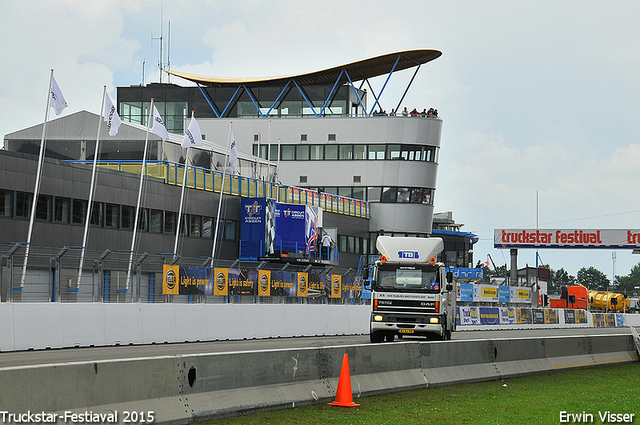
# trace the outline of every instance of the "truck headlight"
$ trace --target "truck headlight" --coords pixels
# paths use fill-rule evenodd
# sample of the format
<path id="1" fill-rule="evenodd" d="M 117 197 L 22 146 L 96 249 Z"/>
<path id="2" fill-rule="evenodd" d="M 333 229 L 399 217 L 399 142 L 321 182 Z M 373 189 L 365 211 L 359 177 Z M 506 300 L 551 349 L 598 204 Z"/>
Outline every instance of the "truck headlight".
<path id="1" fill-rule="evenodd" d="M 381 315 L 374 315 L 373 319 L 377 322 L 381 322 L 383 320 L 383 316 Z"/>
<path id="2" fill-rule="evenodd" d="M 439 318 L 437 317 L 432 317 L 429 319 L 430 323 L 435 324 L 439 323 Z"/>

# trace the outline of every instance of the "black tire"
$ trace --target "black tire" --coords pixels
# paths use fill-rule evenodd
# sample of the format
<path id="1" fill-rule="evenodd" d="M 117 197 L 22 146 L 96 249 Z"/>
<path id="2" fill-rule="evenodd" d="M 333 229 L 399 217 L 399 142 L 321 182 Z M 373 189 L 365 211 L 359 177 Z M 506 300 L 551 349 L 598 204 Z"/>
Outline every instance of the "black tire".
<path id="1" fill-rule="evenodd" d="M 382 343 L 384 340 L 384 335 L 379 332 L 371 332 L 370 335 L 370 342 L 373 343 Z"/>

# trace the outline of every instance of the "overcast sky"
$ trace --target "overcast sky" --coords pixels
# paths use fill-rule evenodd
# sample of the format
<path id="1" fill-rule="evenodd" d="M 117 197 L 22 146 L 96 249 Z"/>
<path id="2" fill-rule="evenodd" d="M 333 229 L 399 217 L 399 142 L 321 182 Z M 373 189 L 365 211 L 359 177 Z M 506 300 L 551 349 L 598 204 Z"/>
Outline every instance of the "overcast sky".
<path id="1" fill-rule="evenodd" d="M 441 58 L 422 66 L 403 104 L 408 109 L 436 107 L 444 121 L 435 211 L 453 211 L 454 219 L 481 238 L 475 246 L 475 259 L 485 260 L 490 253 L 497 265 L 509 263 L 509 252 L 492 248 L 494 228 L 535 228 L 537 215 L 540 228 L 625 228 L 640 229 L 640 1 L 569 1 L 350 1 L 295 2 L 290 0 L 251 1 L 43 0 L 3 0 L 0 4 L 0 51 L 4 55 L 0 73 L 0 136 L 42 122 L 51 67 L 69 105 L 63 114 L 84 110 L 99 113 L 103 84 L 114 99 L 116 87 L 158 81 L 159 39 L 162 24 L 166 60 L 169 20 L 171 27 L 171 70 L 216 76 L 275 76 L 309 72 L 400 50 L 428 48 L 443 51 Z M 575 275 L 581 267 L 594 266 L 610 277 L 614 267 L 611 250 L 540 250 L 542 261 Z M 381 101 L 386 110 L 395 107 L 413 70 L 395 74 Z M 618 251 L 614 273 L 625 276 L 640 259 L 627 251 Z M 535 265 L 535 251 L 520 250 L 519 266 Z M 536 214 L 536 193 L 540 204 Z M 185 83 L 174 77 L 172 83 Z"/>

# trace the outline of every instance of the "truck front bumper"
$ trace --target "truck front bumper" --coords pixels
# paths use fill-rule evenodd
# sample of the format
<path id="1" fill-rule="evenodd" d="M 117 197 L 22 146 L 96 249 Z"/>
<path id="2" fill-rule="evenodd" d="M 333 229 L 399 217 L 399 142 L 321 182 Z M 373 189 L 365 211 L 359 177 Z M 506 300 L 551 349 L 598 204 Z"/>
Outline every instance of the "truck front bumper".
<path id="1" fill-rule="evenodd" d="M 436 314 L 412 315 L 405 315 L 381 313 L 372 313 L 370 322 L 371 324 L 371 332 L 379 332 L 409 335 L 422 335 L 435 334 L 442 335 L 444 320 L 444 315 Z"/>

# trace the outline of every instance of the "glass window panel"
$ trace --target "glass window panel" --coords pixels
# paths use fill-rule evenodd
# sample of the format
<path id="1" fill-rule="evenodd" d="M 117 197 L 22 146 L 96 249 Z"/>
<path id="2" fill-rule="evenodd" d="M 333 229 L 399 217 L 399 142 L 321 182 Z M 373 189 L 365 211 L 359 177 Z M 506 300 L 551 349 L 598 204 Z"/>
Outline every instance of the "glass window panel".
<path id="1" fill-rule="evenodd" d="M 310 145 L 310 159 L 313 160 L 323 160 L 324 158 L 324 145 Z"/>
<path id="2" fill-rule="evenodd" d="M 380 201 L 381 193 L 381 188 L 379 187 L 368 187 L 367 190 L 367 200 L 370 202 L 378 202 Z"/>
<path id="3" fill-rule="evenodd" d="M 162 233 L 163 229 L 163 211 L 159 210 L 151 210 L 150 213 L 150 225 L 149 223 L 150 232 L 158 233 Z"/>
<path id="4" fill-rule="evenodd" d="M 113 204 L 107 204 L 106 207 L 105 226 L 111 228 L 118 228 L 120 221 L 120 206 Z"/>
<path id="5" fill-rule="evenodd" d="M 411 189 L 407 188 L 398 188 L 397 197 L 397 202 L 400 203 L 409 203 L 411 198 Z"/>
<path id="6" fill-rule="evenodd" d="M 361 249 L 362 239 L 358 237 L 355 237 L 355 248 L 354 252 L 358 254 L 361 254 Z"/>
<path id="7" fill-rule="evenodd" d="M 324 192 L 329 194 L 338 195 L 338 188 L 336 187 L 325 187 L 324 190 Z"/>
<path id="8" fill-rule="evenodd" d="M 7 217 L 11 217 L 12 213 L 13 197 L 13 192 L 4 190 L 0 190 L 0 216 Z"/>
<path id="9" fill-rule="evenodd" d="M 353 148 L 353 158 L 359 160 L 363 160 L 367 158 L 367 145 L 354 145 Z"/>
<path id="10" fill-rule="evenodd" d="M 352 193 L 352 197 L 356 199 L 362 200 L 366 200 L 366 188 L 362 187 L 354 187 Z"/>
<path id="11" fill-rule="evenodd" d="M 439 162 L 439 148 L 434 148 L 434 162 L 437 163 Z"/>
<path id="12" fill-rule="evenodd" d="M 147 232 L 149 231 L 149 209 L 145 208 L 141 208 L 139 212 L 138 223 L 138 231 Z"/>
<path id="13" fill-rule="evenodd" d="M 296 160 L 309 160 L 309 145 L 297 145 L 296 148 Z"/>
<path id="14" fill-rule="evenodd" d="M 339 159 L 342 160 L 349 160 L 353 159 L 353 145 L 340 145 L 339 150 Z"/>
<path id="15" fill-rule="evenodd" d="M 225 240 L 228 240 L 232 241 L 236 239 L 236 221 L 232 220 L 226 220 L 225 223 Z"/>
<path id="16" fill-rule="evenodd" d="M 24 192 L 16 192 L 16 217 L 29 218 L 33 196 L 32 194 Z"/>
<path id="17" fill-rule="evenodd" d="M 85 218 L 87 213 L 87 209 L 88 201 L 75 199 L 73 200 L 72 215 L 72 219 L 73 223 L 80 224 L 85 224 Z"/>
<path id="18" fill-rule="evenodd" d="M 275 161 L 277 161 L 278 157 L 278 145 L 270 145 L 270 160 Z"/>
<path id="19" fill-rule="evenodd" d="M 190 236 L 197 237 L 201 237 L 202 216 L 196 215 L 191 215 L 190 218 Z"/>
<path id="20" fill-rule="evenodd" d="M 355 253 L 355 237 L 353 236 L 348 236 L 348 252 L 353 253 Z"/>
<path id="21" fill-rule="evenodd" d="M 281 156 L 282 154 L 281 160 L 295 160 L 295 145 L 281 145 Z"/>
<path id="22" fill-rule="evenodd" d="M 212 238 L 213 224 L 213 218 L 211 217 L 204 217 L 203 220 L 202 236 L 205 238 Z"/>
<path id="23" fill-rule="evenodd" d="M 385 145 L 369 145 L 368 150 L 368 159 L 371 160 L 384 160 L 385 158 Z"/>
<path id="24" fill-rule="evenodd" d="M 352 188 L 350 187 L 339 187 L 338 190 L 338 195 L 351 198 L 352 196 Z"/>
<path id="25" fill-rule="evenodd" d="M 180 221 L 180 233 L 181 235 L 185 235 L 187 234 L 187 230 L 189 226 L 188 223 L 188 217 L 186 214 L 182 214 Z"/>
<path id="26" fill-rule="evenodd" d="M 326 145 L 325 148 L 325 160 L 337 160 L 338 158 L 338 145 Z"/>
<path id="27" fill-rule="evenodd" d="M 347 240 L 348 240 L 346 235 L 339 235 L 339 248 L 340 252 L 348 252 L 348 245 Z"/>
<path id="28" fill-rule="evenodd" d="M 400 149 L 400 145 L 398 144 L 391 144 L 387 146 L 386 160 L 393 160 L 400 159 L 400 154 L 401 156 Z"/>
<path id="29" fill-rule="evenodd" d="M 48 195 L 38 195 L 38 201 L 36 207 L 36 218 L 40 220 L 44 220 L 51 221 L 52 215 L 52 196 Z"/>
<path id="30" fill-rule="evenodd" d="M 134 207 L 126 206 L 122 206 L 121 213 L 121 227 L 124 229 L 133 229 L 133 228 L 135 209 Z"/>
<path id="31" fill-rule="evenodd" d="M 93 207 L 91 211 L 91 225 L 103 227 L 104 223 L 104 204 L 97 202 L 93 202 Z"/>
<path id="32" fill-rule="evenodd" d="M 382 191 L 381 199 L 380 201 L 384 203 L 394 203 L 396 202 L 397 194 L 397 188 L 393 187 L 384 187 Z"/>
<path id="33" fill-rule="evenodd" d="M 164 215 L 164 232 L 167 233 L 171 234 L 175 234 L 176 230 L 176 222 L 177 214 L 174 212 L 165 212 Z"/>

